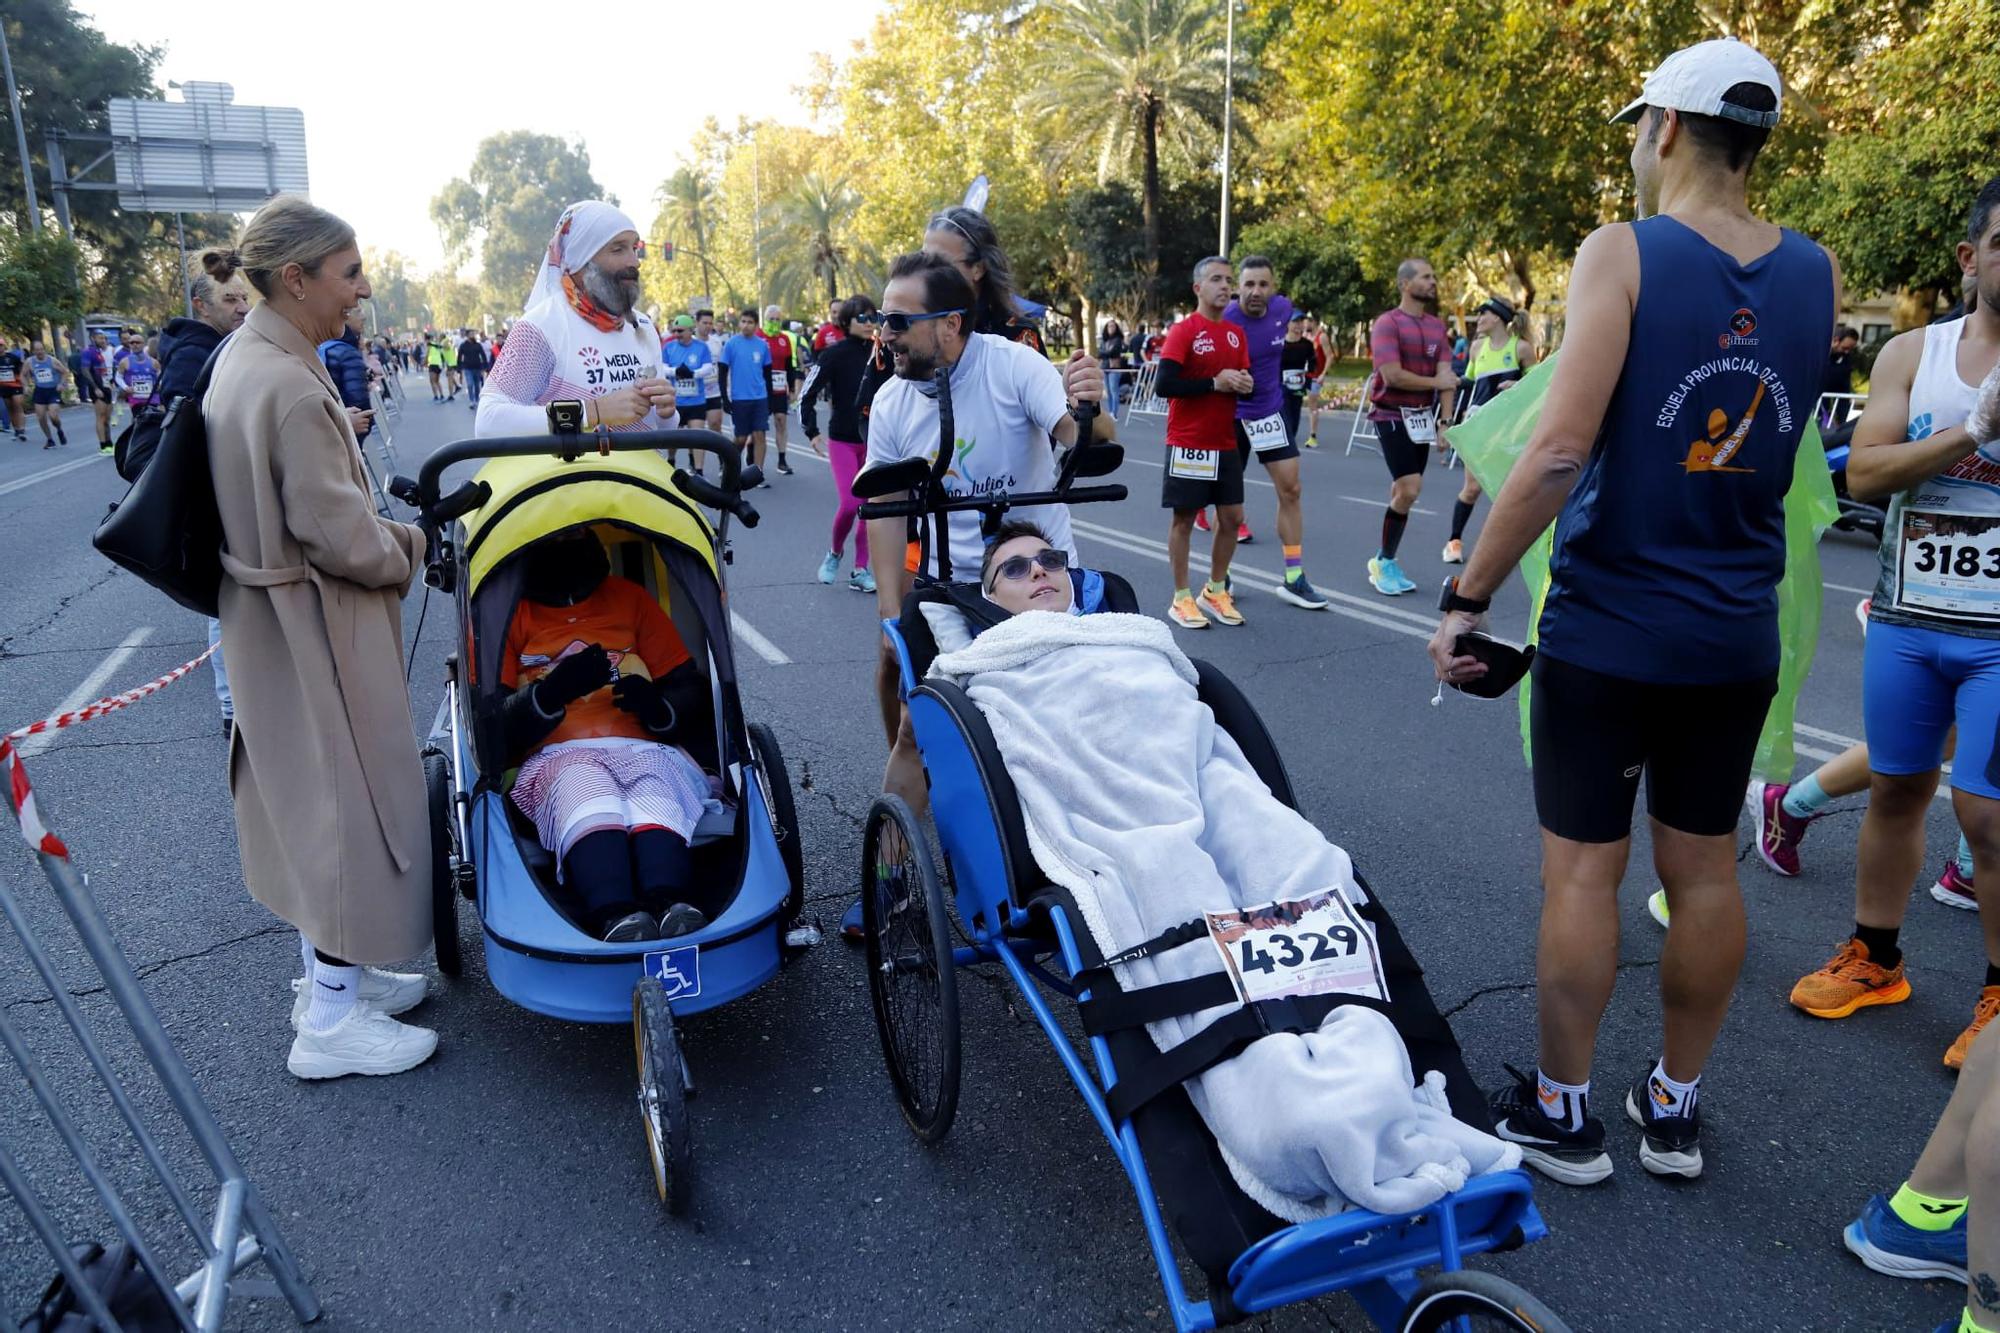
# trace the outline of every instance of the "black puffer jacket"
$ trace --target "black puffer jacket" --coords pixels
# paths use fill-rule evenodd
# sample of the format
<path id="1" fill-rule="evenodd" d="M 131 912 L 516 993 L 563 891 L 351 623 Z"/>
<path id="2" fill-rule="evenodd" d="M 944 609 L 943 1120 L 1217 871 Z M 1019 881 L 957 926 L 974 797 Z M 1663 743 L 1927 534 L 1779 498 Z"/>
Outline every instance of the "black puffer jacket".
<path id="1" fill-rule="evenodd" d="M 191 391 L 204 365 L 224 336 L 205 322 L 185 317 L 175 317 L 164 326 L 159 337 L 160 379 L 154 405 L 139 413 L 113 460 L 121 478 L 134 482 L 145 469 L 157 447 L 166 409 Z"/>

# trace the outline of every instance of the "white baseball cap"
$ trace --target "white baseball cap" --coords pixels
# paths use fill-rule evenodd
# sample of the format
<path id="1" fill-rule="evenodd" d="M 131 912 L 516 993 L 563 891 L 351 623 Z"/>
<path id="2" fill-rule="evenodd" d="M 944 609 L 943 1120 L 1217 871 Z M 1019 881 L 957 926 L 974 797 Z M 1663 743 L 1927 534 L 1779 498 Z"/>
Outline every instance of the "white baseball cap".
<path id="1" fill-rule="evenodd" d="M 1646 75 L 1639 97 L 1612 118 L 1613 123 L 1637 121 L 1647 106 L 1717 117 L 1767 129 L 1777 126 L 1783 86 L 1776 68 L 1756 49 L 1734 38 L 1705 41 L 1673 53 Z M 1770 110 L 1748 108 L 1725 101 L 1728 89 L 1745 82 L 1770 88 L 1775 102 Z"/>

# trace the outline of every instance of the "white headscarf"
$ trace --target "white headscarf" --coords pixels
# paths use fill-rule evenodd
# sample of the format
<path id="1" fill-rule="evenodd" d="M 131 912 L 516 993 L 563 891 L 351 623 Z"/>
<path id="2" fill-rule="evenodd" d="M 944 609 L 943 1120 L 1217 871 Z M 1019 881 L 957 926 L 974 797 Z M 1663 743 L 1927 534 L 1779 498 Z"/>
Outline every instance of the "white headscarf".
<path id="1" fill-rule="evenodd" d="M 537 308 L 545 302 L 562 299 L 562 276 L 580 270 L 601 249 L 623 231 L 639 232 L 637 225 L 615 205 L 599 200 L 586 200 L 571 204 L 561 215 L 549 245 L 528 302 L 528 309 Z"/>

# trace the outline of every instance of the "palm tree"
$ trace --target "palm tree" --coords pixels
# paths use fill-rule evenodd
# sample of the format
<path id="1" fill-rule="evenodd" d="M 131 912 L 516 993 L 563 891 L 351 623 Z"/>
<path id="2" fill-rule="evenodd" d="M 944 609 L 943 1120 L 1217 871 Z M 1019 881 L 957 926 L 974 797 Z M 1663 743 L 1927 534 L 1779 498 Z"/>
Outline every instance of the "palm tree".
<path id="1" fill-rule="evenodd" d="M 714 276 L 708 253 L 705 228 L 715 205 L 716 192 L 712 183 L 692 167 L 682 166 L 659 189 L 657 199 L 670 226 L 691 232 L 694 242 L 694 251 L 702 264 L 704 272 L 704 287 L 713 300 Z"/>
<path id="2" fill-rule="evenodd" d="M 1059 162 L 1095 155 L 1099 184 L 1137 169 L 1141 191 L 1145 266 L 1150 294 L 1157 283 L 1160 259 L 1160 170 L 1163 145 L 1200 169 L 1208 169 L 1224 116 L 1226 0 L 1046 0 L 1047 24 L 1034 48 L 1032 89 L 1021 98 L 1024 113 L 1050 126 Z M 1247 100 L 1243 68 L 1238 62 L 1236 99 Z"/>
<path id="3" fill-rule="evenodd" d="M 823 283 L 828 300 L 839 300 L 841 272 L 848 272 L 851 282 L 873 287 L 878 282 L 879 257 L 855 236 L 852 222 L 861 201 L 844 176 L 830 177 L 807 171 L 777 203 L 773 234 L 779 252 L 787 257 L 771 272 L 771 294 L 796 297 Z"/>

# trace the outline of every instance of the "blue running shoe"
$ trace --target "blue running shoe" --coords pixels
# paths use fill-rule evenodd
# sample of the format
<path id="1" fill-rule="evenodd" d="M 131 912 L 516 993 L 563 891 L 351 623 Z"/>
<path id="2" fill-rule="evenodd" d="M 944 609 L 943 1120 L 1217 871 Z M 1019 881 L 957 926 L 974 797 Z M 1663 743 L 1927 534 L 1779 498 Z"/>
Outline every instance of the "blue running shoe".
<path id="1" fill-rule="evenodd" d="M 1906 1224 L 1890 1207 L 1886 1196 L 1878 1193 L 1870 1198 L 1859 1217 L 1842 1232 L 1845 1246 L 1869 1268 L 1885 1275 L 1915 1279 L 1947 1279 L 1961 1284 L 1967 1281 L 1967 1230 L 1964 1216 L 1945 1231 L 1924 1231 Z"/>
<path id="2" fill-rule="evenodd" d="M 847 585 L 854 591 L 871 594 L 877 592 L 877 584 L 872 572 L 865 568 L 858 567 L 852 571 Z"/>
<path id="3" fill-rule="evenodd" d="M 1394 558 L 1390 558 L 1384 562 L 1385 568 L 1384 572 L 1394 577 L 1399 585 L 1396 590 L 1398 594 L 1405 594 L 1416 590 L 1417 584 L 1408 578 Z"/>
<path id="4" fill-rule="evenodd" d="M 851 943 L 862 943 L 865 938 L 862 901 L 858 896 L 849 909 L 841 918 L 840 929 L 842 938 Z"/>
<path id="5" fill-rule="evenodd" d="M 1367 564 L 1368 578 L 1371 586 L 1380 594 L 1386 596 L 1396 596 L 1400 591 L 1399 584 L 1389 571 L 1394 568 L 1394 560 L 1379 557 L 1370 558 Z"/>
<path id="6" fill-rule="evenodd" d="M 840 560 L 838 553 L 828 553 L 818 567 L 817 576 L 820 583 L 827 585 L 833 584 L 837 578 Z"/>

